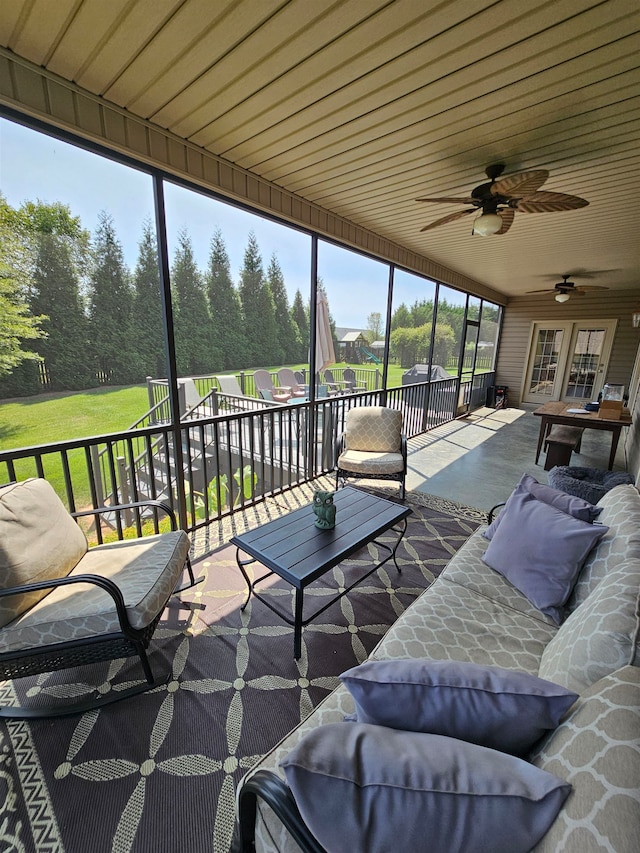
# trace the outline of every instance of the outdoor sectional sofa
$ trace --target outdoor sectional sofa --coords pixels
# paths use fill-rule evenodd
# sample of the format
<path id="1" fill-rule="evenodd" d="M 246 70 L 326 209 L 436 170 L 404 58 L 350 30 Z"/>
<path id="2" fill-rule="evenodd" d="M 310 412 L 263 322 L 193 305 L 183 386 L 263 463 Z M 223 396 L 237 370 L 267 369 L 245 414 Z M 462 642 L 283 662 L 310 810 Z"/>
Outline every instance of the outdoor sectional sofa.
<path id="1" fill-rule="evenodd" d="M 640 849 L 640 670 L 638 597 L 640 585 L 640 494 L 634 485 L 621 485 L 608 492 L 597 505 L 602 509 L 592 526 L 603 525 L 609 529 L 588 553 L 560 616 L 553 608 L 538 609 L 512 583 L 482 560 L 489 546 L 484 525 L 470 537 L 431 586 L 401 615 L 372 653 L 368 662 L 409 660 L 456 661 L 532 674 L 578 694 L 552 727 L 523 755 L 525 765 L 539 768 L 570 784 L 571 790 L 549 827 L 531 848 L 538 853 L 588 853 L 595 850 L 634 853 Z M 269 853 L 328 849 L 317 842 L 298 810 L 280 764 L 311 737 L 317 739 L 330 732 L 348 732 L 348 718 L 357 708 L 344 680 L 319 706 L 244 777 L 238 791 L 238 812 L 242 849 Z M 450 819 L 450 802 L 435 813 L 425 808 L 419 821 L 424 842 L 410 849 L 513 850 L 509 838 L 514 828 L 506 812 L 504 826 L 490 842 L 474 843 L 474 824 L 465 826 L 466 842 L 438 847 L 439 821 Z M 321 783 L 316 787 L 317 799 L 325 804 L 326 822 L 337 827 L 337 838 L 350 821 L 352 805 L 345 797 L 343 809 L 331 803 Z M 512 543 L 512 565 L 517 565 L 527 547 L 525 530 L 519 530 Z M 404 821 L 396 812 L 377 815 L 382 822 L 393 821 L 399 833 Z M 359 850 L 379 850 L 375 838 L 363 838 Z M 345 842 L 329 852 L 353 850 L 345 828 Z M 538 533 L 553 547 L 552 535 L 546 527 Z M 386 729 L 389 742 L 406 734 Z M 407 849 L 400 841 L 390 849 Z"/>

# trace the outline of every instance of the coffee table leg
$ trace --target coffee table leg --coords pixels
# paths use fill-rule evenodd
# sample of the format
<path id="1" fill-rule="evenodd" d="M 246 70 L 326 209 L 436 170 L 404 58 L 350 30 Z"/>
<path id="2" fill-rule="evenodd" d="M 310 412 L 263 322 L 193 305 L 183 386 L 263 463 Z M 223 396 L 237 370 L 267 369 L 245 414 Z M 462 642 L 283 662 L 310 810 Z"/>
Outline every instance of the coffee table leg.
<path id="1" fill-rule="evenodd" d="M 302 624 L 303 602 L 303 588 L 297 588 L 295 596 L 294 629 L 294 657 L 297 661 L 301 655 Z"/>
<path id="2" fill-rule="evenodd" d="M 240 559 L 240 548 L 236 548 L 236 558 L 237 564 L 248 586 L 248 591 L 247 598 L 243 605 L 241 605 L 241 611 L 244 611 L 250 600 L 252 589 L 252 584 L 250 578 L 245 570 L 244 565 L 255 561 L 252 559 L 244 561 Z"/>
<path id="3" fill-rule="evenodd" d="M 393 548 L 392 555 L 394 564 L 395 564 L 398 573 L 401 574 L 401 570 L 397 562 L 396 557 L 396 553 L 402 539 L 403 538 L 407 528 L 407 520 L 403 518 L 402 523 L 402 529 L 398 531 L 396 527 L 390 528 L 396 532 L 400 532 L 398 538 Z"/>

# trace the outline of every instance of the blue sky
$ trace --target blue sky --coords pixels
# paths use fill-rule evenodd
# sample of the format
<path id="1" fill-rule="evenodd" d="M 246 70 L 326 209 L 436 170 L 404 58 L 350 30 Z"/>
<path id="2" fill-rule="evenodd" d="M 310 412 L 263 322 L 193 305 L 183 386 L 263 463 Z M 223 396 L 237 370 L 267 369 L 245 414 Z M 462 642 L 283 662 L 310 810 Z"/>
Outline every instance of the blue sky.
<path id="1" fill-rule="evenodd" d="M 151 177 L 145 174 L 6 120 L 0 118 L 0 190 L 11 205 L 16 206 L 27 200 L 60 201 L 69 205 L 73 214 L 79 216 L 83 226 L 92 232 L 97 228 L 99 212 L 106 211 L 112 216 L 128 267 L 134 268 L 144 221 L 154 219 Z M 310 236 L 176 185 L 168 185 L 165 191 L 170 258 L 180 230 L 185 229 L 191 238 L 197 263 L 203 271 L 206 267 L 211 236 L 218 227 L 221 231 L 230 257 L 233 280 L 237 282 L 249 231 L 255 232 L 266 270 L 271 256 L 275 252 L 283 272 L 291 302 L 297 288 L 308 299 L 310 276 Z M 375 311 L 386 317 L 387 265 L 322 242 L 319 249 L 319 273 L 327 290 L 331 312 L 338 326 L 366 328 L 368 315 Z M 433 289 L 430 284 L 407 274 L 397 277 L 394 305 L 429 298 Z"/>

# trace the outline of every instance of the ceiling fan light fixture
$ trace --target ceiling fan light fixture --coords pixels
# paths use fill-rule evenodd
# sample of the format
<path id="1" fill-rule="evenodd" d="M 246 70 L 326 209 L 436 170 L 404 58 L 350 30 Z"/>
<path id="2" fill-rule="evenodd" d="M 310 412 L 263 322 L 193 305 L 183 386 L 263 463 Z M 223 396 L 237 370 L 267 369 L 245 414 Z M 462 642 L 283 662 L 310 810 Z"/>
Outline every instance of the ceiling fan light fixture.
<path id="1" fill-rule="evenodd" d="M 493 235 L 500 231 L 503 225 L 502 217 L 497 213 L 483 213 L 474 219 L 473 228 L 473 234 L 478 234 L 482 236 L 488 236 Z"/>
<path id="2" fill-rule="evenodd" d="M 555 296 L 555 300 L 560 303 L 563 303 L 569 300 L 571 294 L 563 292 L 558 292 Z"/>

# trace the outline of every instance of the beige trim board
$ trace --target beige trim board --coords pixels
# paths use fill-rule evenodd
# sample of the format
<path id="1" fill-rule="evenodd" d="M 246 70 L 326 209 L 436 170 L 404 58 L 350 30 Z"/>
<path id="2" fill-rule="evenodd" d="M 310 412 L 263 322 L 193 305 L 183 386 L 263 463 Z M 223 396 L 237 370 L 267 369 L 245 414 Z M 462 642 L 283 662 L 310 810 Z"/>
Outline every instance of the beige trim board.
<path id="1" fill-rule="evenodd" d="M 0 103 L 56 128 L 65 130 L 146 164 L 262 211 L 425 276 L 500 305 L 506 304 L 505 296 L 477 282 L 411 251 L 231 163 L 200 147 L 132 114 L 60 77 L 17 56 L 5 48 L 0 47 Z"/>

